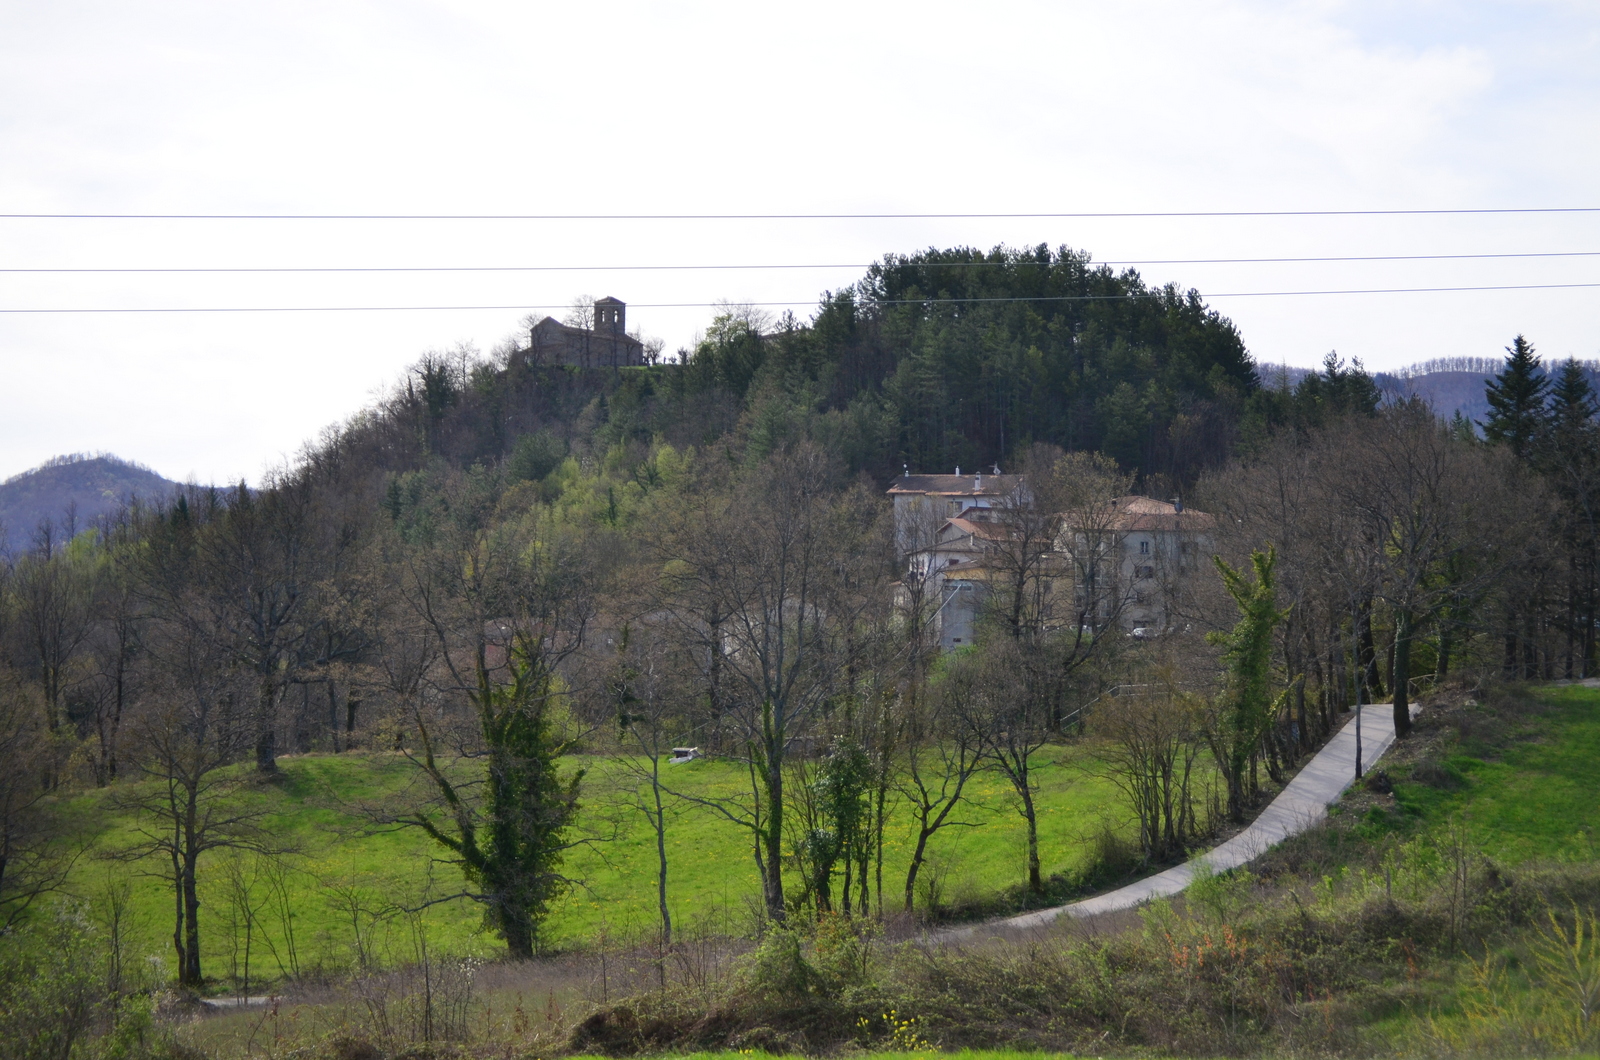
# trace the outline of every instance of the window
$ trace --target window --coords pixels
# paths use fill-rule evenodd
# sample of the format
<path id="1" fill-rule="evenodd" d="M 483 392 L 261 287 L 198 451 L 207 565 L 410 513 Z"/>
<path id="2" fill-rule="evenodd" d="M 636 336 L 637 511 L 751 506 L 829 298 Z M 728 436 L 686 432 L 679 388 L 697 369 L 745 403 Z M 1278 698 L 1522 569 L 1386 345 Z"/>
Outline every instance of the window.
<path id="1" fill-rule="evenodd" d="M 1138 579 L 1152 579 L 1154 576 L 1154 566 L 1142 565 L 1135 567 L 1135 577 Z"/>
<path id="2" fill-rule="evenodd" d="M 1139 551 L 1141 555 L 1148 555 L 1150 552 L 1150 542 L 1147 540 L 1141 540 L 1139 544 Z"/>

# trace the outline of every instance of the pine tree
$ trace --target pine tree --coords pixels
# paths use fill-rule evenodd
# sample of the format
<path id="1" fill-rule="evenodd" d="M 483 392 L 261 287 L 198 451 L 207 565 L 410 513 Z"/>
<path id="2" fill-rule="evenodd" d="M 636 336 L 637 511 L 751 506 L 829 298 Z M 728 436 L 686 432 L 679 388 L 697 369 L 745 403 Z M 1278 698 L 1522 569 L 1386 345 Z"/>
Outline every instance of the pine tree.
<path id="1" fill-rule="evenodd" d="M 1578 360 L 1569 358 L 1562 366 L 1550 391 L 1550 406 L 1548 418 L 1550 441 L 1558 447 L 1562 441 L 1571 441 L 1583 438 L 1592 427 L 1594 418 L 1600 411 L 1600 403 L 1588 378 L 1588 372 Z"/>
<path id="2" fill-rule="evenodd" d="M 1492 442 L 1506 442 L 1518 458 L 1528 458 L 1542 436 L 1546 420 L 1546 398 L 1551 384 L 1532 345 L 1520 333 L 1508 349 L 1505 367 L 1486 388 L 1490 412 L 1483 424 L 1486 437 Z"/>

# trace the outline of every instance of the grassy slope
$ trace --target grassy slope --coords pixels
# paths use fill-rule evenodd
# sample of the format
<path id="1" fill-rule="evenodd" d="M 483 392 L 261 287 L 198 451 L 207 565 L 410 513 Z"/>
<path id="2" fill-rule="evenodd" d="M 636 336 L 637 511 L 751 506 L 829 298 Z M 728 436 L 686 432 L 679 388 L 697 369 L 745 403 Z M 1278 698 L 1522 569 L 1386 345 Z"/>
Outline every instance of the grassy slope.
<path id="1" fill-rule="evenodd" d="M 1473 713 L 1461 714 L 1436 746 L 1446 772 L 1459 778 L 1457 788 L 1404 779 L 1418 774 L 1416 764 L 1406 763 L 1397 772 L 1395 802 L 1422 827 L 1438 827 L 1457 815 L 1486 855 L 1510 864 L 1534 858 L 1594 856 L 1588 842 L 1600 820 L 1600 689 L 1557 685 L 1530 692 L 1536 709 L 1507 717 L 1491 727 L 1474 723 Z"/>
<path id="2" fill-rule="evenodd" d="M 453 893 L 462 887 L 456 867 L 430 861 L 443 852 L 411 829 L 374 834 L 362 827 L 361 803 L 393 804 L 422 795 L 414 767 L 396 755 L 306 755 L 281 760 L 282 781 L 244 796 L 262 801 L 273 837 L 302 851 L 294 884 L 295 929 L 302 965 L 347 964 L 351 951 L 349 922 L 334 909 L 329 886 L 354 884 L 367 889 L 370 903 Z M 606 932 L 620 939 L 653 927 L 655 915 L 655 839 L 643 817 L 622 804 L 622 771 L 605 759 L 583 758 L 567 763 L 588 770 L 585 818 L 593 829 L 616 836 L 572 851 L 565 869 L 580 882 L 554 909 L 549 928 L 555 945 L 592 942 Z M 681 803 L 669 826 L 669 902 L 680 928 L 703 918 L 716 928 L 743 928 L 748 903 L 759 891 L 747 833 L 703 808 Z M 1000 778 L 984 777 L 974 782 L 968 827 L 947 829 L 934 840 L 931 854 L 944 871 L 946 898 L 978 897 L 1019 882 L 1023 869 L 1023 828 Z M 1041 839 L 1046 871 L 1073 873 L 1089 854 L 1085 838 L 1099 829 L 1102 815 L 1117 812 L 1119 801 L 1107 781 L 1082 774 L 1066 749 L 1046 749 L 1040 776 Z M 481 930 L 478 909 L 467 901 L 434 906 L 425 914 L 431 943 L 445 952 L 493 955 L 502 951 L 496 940 Z M 203 937 L 207 974 L 226 975 L 230 946 L 221 865 L 229 855 L 215 851 L 202 860 Z M 134 880 L 135 953 L 169 955 L 172 905 L 166 883 L 147 877 Z M 100 792 L 80 798 L 78 810 L 96 823 L 96 850 L 114 850 L 136 842 L 135 819 Z M 693 794 L 732 793 L 744 774 L 733 764 L 704 760 L 668 769 L 668 781 Z M 898 909 L 911 848 L 908 816 L 899 813 L 886 840 L 885 909 Z M 108 866 L 88 857 L 77 868 L 77 888 L 90 895 L 103 886 Z M 392 922 L 380 935 L 390 957 L 405 958 L 411 942 L 404 925 Z M 254 974 L 276 974 L 276 964 L 258 946 Z M 282 928 L 269 911 L 265 928 L 276 946 L 282 943 Z"/>

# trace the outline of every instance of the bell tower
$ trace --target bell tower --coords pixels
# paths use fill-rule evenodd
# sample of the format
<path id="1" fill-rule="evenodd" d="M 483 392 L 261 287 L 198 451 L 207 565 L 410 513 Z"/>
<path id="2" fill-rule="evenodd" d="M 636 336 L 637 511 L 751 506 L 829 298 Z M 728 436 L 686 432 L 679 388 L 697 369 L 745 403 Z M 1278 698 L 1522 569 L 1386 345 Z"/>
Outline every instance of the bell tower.
<path id="1" fill-rule="evenodd" d="M 625 318 L 626 304 L 610 295 L 596 301 L 594 305 L 594 330 L 598 335 L 621 336 L 626 334 Z"/>

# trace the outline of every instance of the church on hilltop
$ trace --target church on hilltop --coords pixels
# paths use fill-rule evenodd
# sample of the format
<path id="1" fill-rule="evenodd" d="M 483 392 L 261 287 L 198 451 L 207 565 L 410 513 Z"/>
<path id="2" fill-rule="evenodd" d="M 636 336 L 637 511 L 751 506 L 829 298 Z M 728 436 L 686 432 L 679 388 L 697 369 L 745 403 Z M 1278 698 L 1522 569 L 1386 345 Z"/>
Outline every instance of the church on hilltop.
<path id="1" fill-rule="evenodd" d="M 569 325 L 547 316 L 532 325 L 530 332 L 530 347 L 520 352 L 529 364 L 574 366 L 583 368 L 638 366 L 646 364 L 644 343 L 626 332 L 626 303 L 608 295 L 594 302 L 591 328 Z"/>

